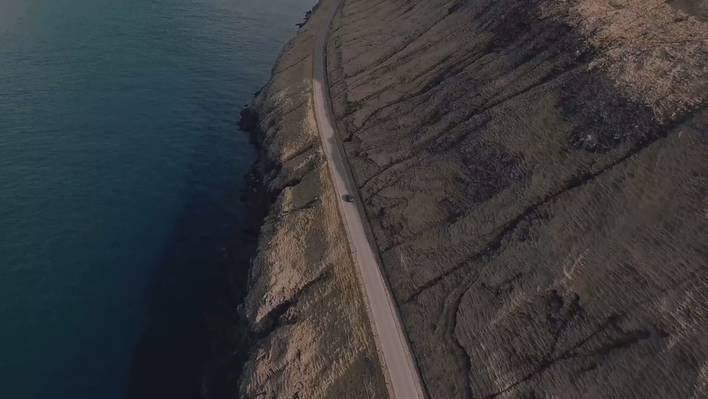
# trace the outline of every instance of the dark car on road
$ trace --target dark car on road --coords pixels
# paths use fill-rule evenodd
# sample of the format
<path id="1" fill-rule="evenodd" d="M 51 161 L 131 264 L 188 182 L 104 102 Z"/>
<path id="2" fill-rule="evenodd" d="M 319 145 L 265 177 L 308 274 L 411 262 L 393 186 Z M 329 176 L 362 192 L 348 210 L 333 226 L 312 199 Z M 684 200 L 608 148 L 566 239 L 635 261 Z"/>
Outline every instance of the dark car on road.
<path id="1" fill-rule="evenodd" d="M 346 202 L 353 203 L 354 201 L 354 197 L 350 194 L 345 194 L 343 195 L 342 196 L 342 200 L 344 200 Z"/>

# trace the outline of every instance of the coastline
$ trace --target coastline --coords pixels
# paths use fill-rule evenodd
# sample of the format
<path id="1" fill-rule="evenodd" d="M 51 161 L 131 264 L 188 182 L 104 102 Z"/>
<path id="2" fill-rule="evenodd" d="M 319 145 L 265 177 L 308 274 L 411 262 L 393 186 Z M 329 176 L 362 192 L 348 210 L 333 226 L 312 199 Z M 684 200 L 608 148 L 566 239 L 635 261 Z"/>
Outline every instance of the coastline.
<path id="1" fill-rule="evenodd" d="M 286 44 L 273 66 L 270 80 L 241 112 L 240 126 L 256 148 L 257 158 L 248 174 L 249 188 L 243 195 L 250 211 L 247 234 L 259 236 L 250 260 L 235 261 L 232 273 L 241 277 L 231 279 L 235 284 L 229 310 L 216 324 L 211 359 L 204 380 L 205 398 L 231 398 L 235 392 L 244 397 L 264 396 L 280 398 L 356 396 L 378 398 L 386 397 L 386 390 L 352 262 L 349 255 L 322 154 L 311 105 L 312 40 L 325 12 L 314 12 L 319 8 L 327 9 L 333 2 L 325 1 L 318 4 L 309 12 L 295 37 Z M 238 287 L 246 271 L 249 277 L 246 286 Z"/>
<path id="2" fill-rule="evenodd" d="M 273 200 L 265 190 L 264 177 L 260 164 L 262 146 L 258 141 L 257 128 L 246 129 L 242 127 L 239 134 L 248 134 L 258 156 L 245 177 L 247 183 L 241 194 L 241 199 L 247 209 L 245 225 L 235 234 L 227 248 L 227 267 L 224 271 L 229 285 L 221 307 L 209 321 L 210 340 L 210 349 L 202 375 L 202 397 L 208 399 L 231 398 L 245 363 L 249 355 L 249 346 L 253 341 L 246 319 L 240 310 L 248 290 L 248 278 L 243 278 L 250 273 L 250 262 L 257 249 L 259 230 Z"/>

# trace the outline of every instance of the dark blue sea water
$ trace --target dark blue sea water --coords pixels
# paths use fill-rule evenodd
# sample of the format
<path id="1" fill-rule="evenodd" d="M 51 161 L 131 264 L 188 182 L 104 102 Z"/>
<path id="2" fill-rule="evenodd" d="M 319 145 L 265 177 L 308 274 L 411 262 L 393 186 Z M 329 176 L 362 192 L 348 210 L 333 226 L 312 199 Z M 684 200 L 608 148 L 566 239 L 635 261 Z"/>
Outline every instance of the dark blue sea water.
<path id="1" fill-rule="evenodd" d="M 244 206 L 238 199 L 255 152 L 237 126 L 239 110 L 266 81 L 277 54 L 314 0 L 0 0 L 0 397 L 8 399 L 61 398 L 105 399 L 131 397 L 173 398 L 193 396 L 205 347 L 205 316 L 224 284 L 225 245 L 244 222 Z"/>

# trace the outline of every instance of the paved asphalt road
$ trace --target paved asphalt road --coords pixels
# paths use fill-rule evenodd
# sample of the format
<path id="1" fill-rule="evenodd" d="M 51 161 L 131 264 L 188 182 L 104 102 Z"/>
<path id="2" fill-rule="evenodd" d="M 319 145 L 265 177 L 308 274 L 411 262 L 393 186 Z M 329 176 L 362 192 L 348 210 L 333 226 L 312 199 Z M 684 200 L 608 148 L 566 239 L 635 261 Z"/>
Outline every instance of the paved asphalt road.
<path id="1" fill-rule="evenodd" d="M 397 308 L 383 275 L 378 255 L 368 239 L 365 228 L 366 219 L 357 204 L 360 200 L 347 163 L 343 160 L 341 145 L 336 137 L 326 77 L 326 41 L 331 23 L 336 13 L 335 6 L 318 35 L 315 43 L 313 73 L 314 107 L 317 123 L 328 165 L 332 182 L 338 199 L 340 213 L 347 233 L 350 246 L 358 272 L 360 285 L 365 297 L 368 312 L 374 334 L 379 356 L 382 361 L 389 394 L 392 399 L 425 399 L 423 387 L 400 320 Z M 351 194 L 355 201 L 351 202 L 342 200 L 346 194 Z"/>

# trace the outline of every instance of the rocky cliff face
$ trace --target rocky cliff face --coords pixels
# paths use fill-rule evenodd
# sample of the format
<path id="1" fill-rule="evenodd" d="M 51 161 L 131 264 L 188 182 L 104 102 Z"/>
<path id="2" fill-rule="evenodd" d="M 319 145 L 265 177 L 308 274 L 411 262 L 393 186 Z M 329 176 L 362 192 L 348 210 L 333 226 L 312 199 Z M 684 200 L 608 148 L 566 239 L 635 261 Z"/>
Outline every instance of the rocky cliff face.
<path id="1" fill-rule="evenodd" d="M 261 398 L 385 398 L 385 386 L 350 255 L 337 210 L 337 205 L 321 149 L 311 104 L 313 38 L 330 3 L 326 1 L 284 50 L 273 70 L 273 78 L 257 97 L 252 111 L 244 112 L 243 124 L 259 127 L 254 136 L 262 150 L 256 168 L 272 205 L 261 229 L 257 255 L 253 261 L 249 282 L 249 292 L 241 312 L 247 322 L 250 338 L 249 357 L 244 367 L 236 397 Z"/>
<path id="2" fill-rule="evenodd" d="M 683 9 L 659 0 L 460 0 L 393 1 L 348 0 L 335 24 L 329 48 L 329 74 L 342 136 L 390 279 L 431 398 L 529 397 L 598 398 L 699 398 L 708 396 L 708 282 L 706 213 L 708 25 Z"/>

